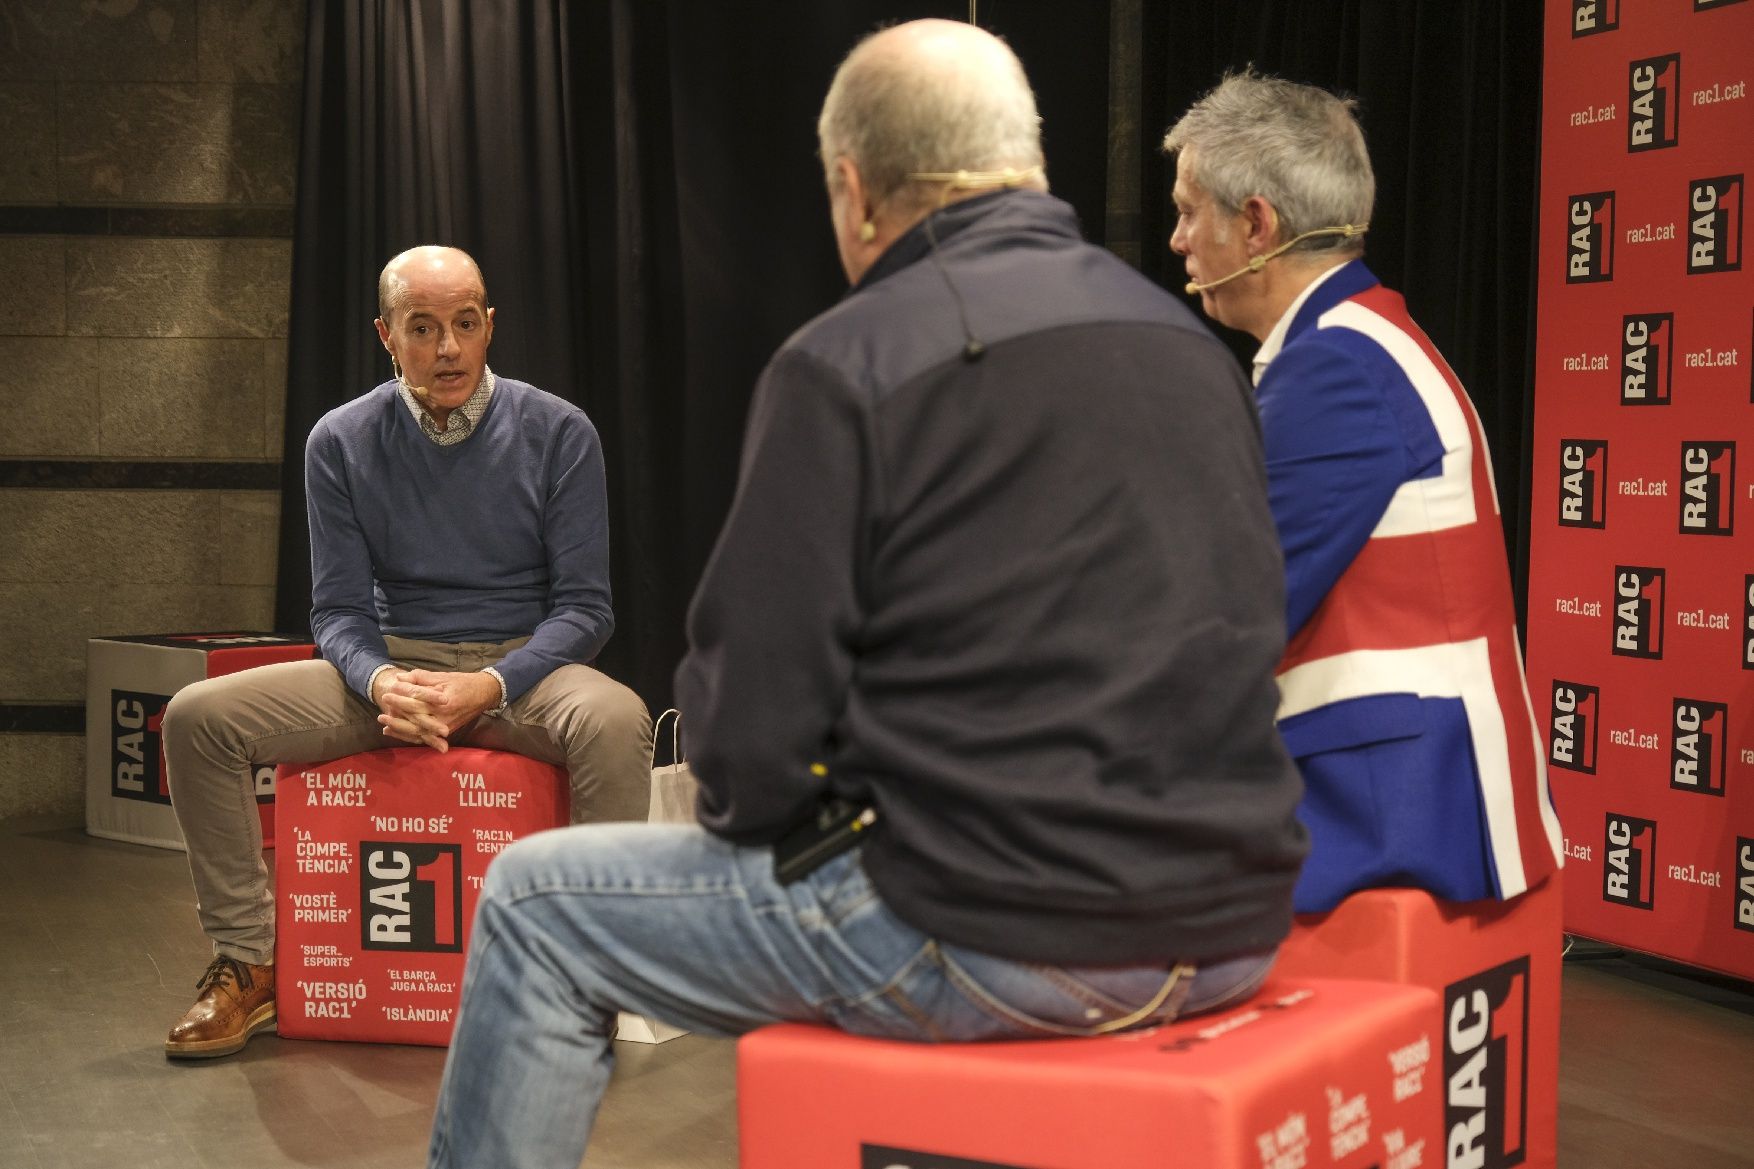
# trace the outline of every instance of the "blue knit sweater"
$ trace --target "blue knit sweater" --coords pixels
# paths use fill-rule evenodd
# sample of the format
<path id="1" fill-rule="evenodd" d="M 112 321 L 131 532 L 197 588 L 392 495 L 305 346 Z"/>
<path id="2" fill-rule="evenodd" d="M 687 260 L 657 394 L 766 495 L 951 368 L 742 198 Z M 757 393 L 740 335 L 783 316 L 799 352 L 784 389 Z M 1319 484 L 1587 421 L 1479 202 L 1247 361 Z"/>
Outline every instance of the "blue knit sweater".
<path id="1" fill-rule="evenodd" d="M 613 631 L 604 469 L 597 431 L 580 409 L 530 385 L 501 377 L 474 434 L 459 444 L 443 448 L 424 436 L 390 381 L 323 416 L 307 439 L 305 469 L 312 552 L 312 626 L 317 645 L 353 690 L 365 696 L 372 671 L 390 661 L 383 635 L 448 642 L 502 641 L 528 635 L 532 640 L 496 665 L 513 700 L 562 664 L 592 660 Z"/>

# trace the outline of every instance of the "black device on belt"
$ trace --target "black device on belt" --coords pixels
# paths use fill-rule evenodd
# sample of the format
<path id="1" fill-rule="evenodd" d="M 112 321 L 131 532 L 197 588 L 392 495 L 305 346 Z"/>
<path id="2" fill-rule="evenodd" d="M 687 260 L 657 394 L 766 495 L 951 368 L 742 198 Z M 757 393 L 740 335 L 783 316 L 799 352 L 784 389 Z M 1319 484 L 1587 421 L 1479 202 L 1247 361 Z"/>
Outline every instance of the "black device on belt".
<path id="1" fill-rule="evenodd" d="M 863 843 L 877 822 L 877 813 L 874 807 L 838 798 L 830 798 L 819 805 L 814 815 L 786 832 L 773 847 L 775 877 L 782 884 L 790 884 L 809 874 L 834 857 Z"/>

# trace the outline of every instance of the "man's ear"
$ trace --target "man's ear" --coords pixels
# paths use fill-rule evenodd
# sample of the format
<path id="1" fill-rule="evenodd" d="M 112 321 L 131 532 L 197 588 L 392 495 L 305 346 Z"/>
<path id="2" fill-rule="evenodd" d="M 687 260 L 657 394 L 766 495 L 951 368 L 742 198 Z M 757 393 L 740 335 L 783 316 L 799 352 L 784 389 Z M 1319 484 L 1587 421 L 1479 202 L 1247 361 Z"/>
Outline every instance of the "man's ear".
<path id="1" fill-rule="evenodd" d="M 374 323 L 381 342 L 388 351 L 390 347 L 389 343 L 390 339 L 389 329 L 382 317 L 374 319 Z"/>
<path id="2" fill-rule="evenodd" d="M 1241 210 L 1246 229 L 1246 240 L 1250 254 L 1257 255 L 1271 250 L 1279 245 L 1279 218 L 1276 210 L 1263 196 L 1253 195 L 1244 200 Z"/>
<path id="3" fill-rule="evenodd" d="M 853 226 L 856 231 L 859 224 L 873 220 L 876 211 L 868 202 L 869 193 L 865 185 L 863 177 L 855 161 L 843 155 L 836 159 L 837 178 L 845 193 L 845 206 L 855 218 Z"/>

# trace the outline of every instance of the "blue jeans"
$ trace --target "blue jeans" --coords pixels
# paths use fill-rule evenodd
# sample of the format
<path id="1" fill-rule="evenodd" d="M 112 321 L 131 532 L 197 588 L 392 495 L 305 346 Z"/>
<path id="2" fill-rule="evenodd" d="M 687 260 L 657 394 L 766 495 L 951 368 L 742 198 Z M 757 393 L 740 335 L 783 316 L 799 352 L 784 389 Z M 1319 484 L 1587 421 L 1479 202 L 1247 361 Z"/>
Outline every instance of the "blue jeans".
<path id="1" fill-rule="evenodd" d="M 838 857 L 791 886 L 775 882 L 770 848 L 740 848 L 689 825 L 612 823 L 553 830 L 517 842 L 491 865 L 477 909 L 458 1018 L 441 1085 L 429 1154 L 429 1166 L 577 1169 L 613 1066 L 612 1034 L 617 1010 L 625 1010 L 705 1034 L 736 1035 L 781 1019 L 817 1023 L 859 1034 L 917 1041 L 966 1041 L 1087 1035 L 1158 1023 L 1243 1000 L 1258 986 L 1273 958 L 1270 952 L 1194 967 L 1057 968 L 1010 961 L 936 941 L 893 916 L 872 888 L 854 851 Z"/>

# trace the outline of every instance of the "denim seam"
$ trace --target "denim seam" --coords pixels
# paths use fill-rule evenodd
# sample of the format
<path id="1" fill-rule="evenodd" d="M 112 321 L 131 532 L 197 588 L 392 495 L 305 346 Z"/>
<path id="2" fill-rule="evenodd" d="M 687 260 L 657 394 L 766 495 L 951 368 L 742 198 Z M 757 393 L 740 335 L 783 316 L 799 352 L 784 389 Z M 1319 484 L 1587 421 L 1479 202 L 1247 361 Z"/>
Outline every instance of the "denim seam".
<path id="1" fill-rule="evenodd" d="M 999 999 L 984 988 L 948 954 L 939 949 L 937 955 L 949 981 L 974 1006 L 1001 1021 L 1050 1035 L 1075 1036 L 1087 1034 L 1085 1030 L 1052 1024 L 1020 1011 Z"/>
<path id="2" fill-rule="evenodd" d="M 432 1136 L 432 1148 L 429 1153 L 433 1165 L 449 1165 L 450 1149 L 449 1131 L 452 1118 L 450 1107 L 445 1107 L 442 1112 L 435 1114 Z M 485 954 L 497 941 L 497 931 L 489 920 L 481 920 L 471 937 L 469 961 L 478 965 Z M 466 1004 L 467 991 L 471 988 L 466 977 L 462 986 L 454 1019 L 460 1019 Z M 442 1083 L 438 1101 L 442 1106 L 445 1102 Z"/>
<path id="3" fill-rule="evenodd" d="M 1126 1004 L 1097 990 L 1062 968 L 1036 964 L 1030 968 L 1069 996 L 1090 1006 L 1126 1013 L 1129 1009 Z"/>
<path id="4" fill-rule="evenodd" d="M 880 999 L 888 1002 L 905 1016 L 932 1042 L 944 1042 L 946 1037 L 928 1013 L 920 1008 L 901 988 L 902 983 L 923 960 L 937 961 L 939 955 L 937 943 L 929 938 L 898 970 L 884 985 L 871 993 L 846 1002 L 847 1007 L 862 1008 Z"/>
<path id="5" fill-rule="evenodd" d="M 882 997 L 889 1002 L 904 1015 L 932 1042 L 945 1042 L 946 1036 L 928 1015 L 924 1012 L 898 987 L 892 987 L 884 991 Z"/>
<path id="6" fill-rule="evenodd" d="M 794 993 L 808 1004 L 819 1020 L 827 1023 L 833 1006 L 857 1007 L 870 1002 L 879 991 L 850 998 L 844 994 L 834 966 L 824 956 L 825 934 L 832 934 L 832 941 L 845 959 L 865 963 L 864 956 L 833 931 L 823 928 L 829 916 L 822 912 L 821 900 L 810 883 L 803 884 L 812 894 L 809 906 L 801 906 L 795 894 L 797 887 L 790 891 L 784 885 L 777 888 L 781 895 L 778 900 L 759 900 L 750 894 L 750 886 L 744 882 L 742 865 L 734 862 L 729 870 L 739 892 L 754 915 L 787 925 L 795 932 L 795 940 L 816 981 L 811 983 L 794 973 L 788 960 L 781 952 L 770 929 L 758 931 L 754 939 L 771 969 L 780 972 L 789 982 Z M 811 914 L 818 920 L 811 923 Z"/>
<path id="7" fill-rule="evenodd" d="M 1233 1005 L 1247 998 L 1262 985 L 1271 969 L 1270 962 L 1260 968 L 1250 977 L 1232 987 L 1211 1001 L 1188 1007 L 1184 998 L 1183 1009 L 1195 1013 L 1205 1014 L 1215 1010 Z"/>
<path id="8" fill-rule="evenodd" d="M 500 932 L 490 918 L 479 913 L 469 948 L 469 958 L 454 1018 L 460 1020 L 467 1008 L 468 994 L 477 985 L 469 975 L 484 963 L 487 955 L 500 941 Z M 432 1166 L 451 1166 L 451 1143 L 449 1135 L 454 1112 L 446 1106 L 444 1085 L 441 1081 L 438 1104 L 443 1109 L 442 1113 L 436 1107 L 429 1143 L 428 1164 Z M 606 1041 L 612 1041 L 615 1018 L 610 1014 L 610 1033 Z M 579 998 L 576 986 L 570 988 L 575 999 Z M 447 1059 L 446 1080 L 451 1070 Z"/>
<path id="9" fill-rule="evenodd" d="M 898 989 L 920 963 L 934 954 L 936 944 L 928 939 L 889 979 L 866 993 L 850 998 L 843 998 L 841 1002 L 850 1007 L 860 1007 L 884 997 L 897 997 L 906 1004 L 910 1012 L 923 1022 L 925 1017 L 918 1014 L 918 1010 Z"/>
<path id="10" fill-rule="evenodd" d="M 861 866 L 855 861 L 842 874 L 831 889 L 814 891 L 814 910 L 824 923 L 839 931 L 849 919 L 872 903 L 880 900 L 875 889 L 870 883 Z M 850 904 L 843 907 L 839 905 L 842 891 L 855 882 L 864 882 L 864 891 Z"/>
<path id="11" fill-rule="evenodd" d="M 727 896 L 753 906 L 744 887 L 735 883 L 716 883 L 711 885 L 643 886 L 635 887 L 601 884 L 594 881 L 548 881 L 504 891 L 497 896 L 507 904 L 515 904 L 534 897 L 571 894 L 596 895 L 674 897 L 679 896 Z"/>
<path id="12" fill-rule="evenodd" d="M 839 932 L 853 916 L 879 899 L 874 889 L 869 890 L 856 901 L 842 910 L 831 915 L 825 912 L 822 916 L 825 922 Z"/>
<path id="13" fill-rule="evenodd" d="M 947 976 L 971 1003 L 1002 1021 L 1019 1024 L 1050 1035 L 1085 1037 L 1103 1033 L 1103 1024 L 1087 1027 L 1071 1027 L 1046 1021 L 1015 1008 L 986 989 L 948 954 L 940 950 L 939 954 Z M 1174 1018 L 1175 1011 L 1173 1007 L 1167 1016 L 1152 1018 L 1157 1023 L 1168 1022 Z M 1173 992 L 1163 1005 L 1167 1008 L 1175 997 Z M 1171 971 L 1165 970 L 1165 978 L 1171 977 Z"/>

